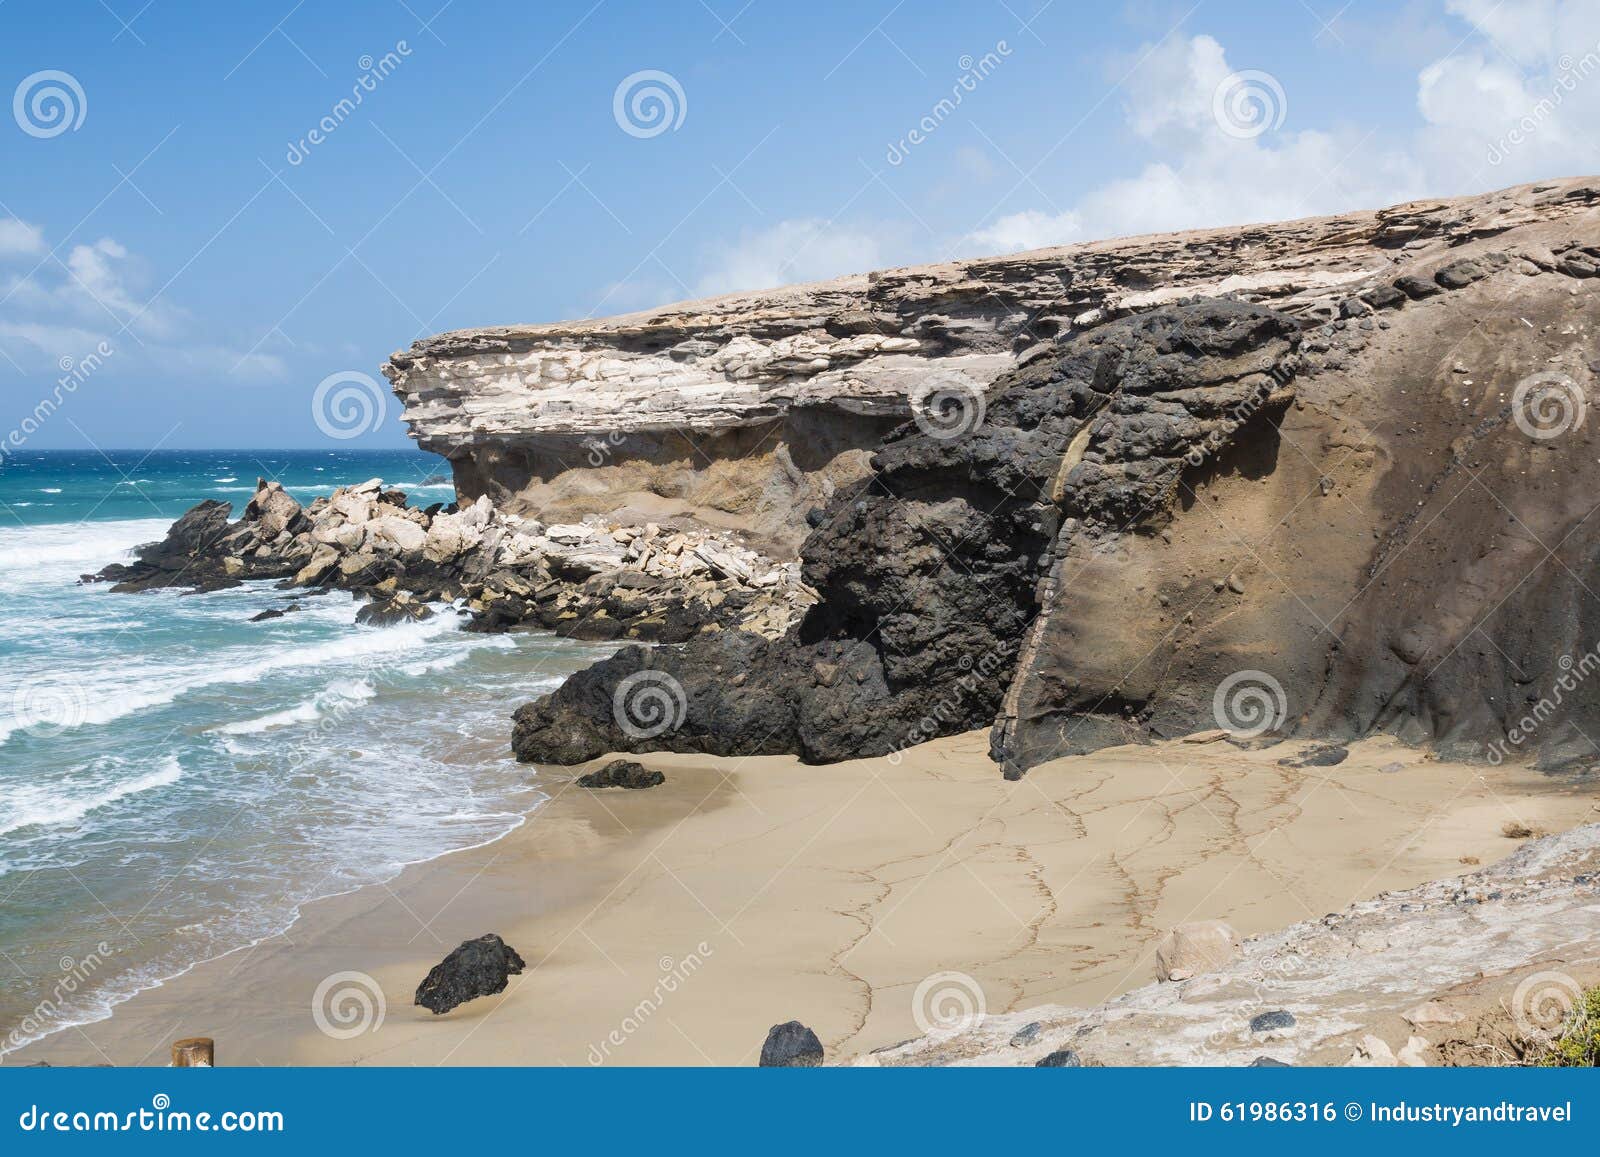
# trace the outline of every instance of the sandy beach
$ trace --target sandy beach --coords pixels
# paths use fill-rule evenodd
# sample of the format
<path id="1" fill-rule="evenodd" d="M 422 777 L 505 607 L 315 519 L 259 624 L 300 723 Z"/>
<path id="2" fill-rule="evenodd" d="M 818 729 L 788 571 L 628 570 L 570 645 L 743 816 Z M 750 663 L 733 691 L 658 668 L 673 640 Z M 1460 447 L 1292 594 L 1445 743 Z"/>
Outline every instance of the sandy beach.
<path id="1" fill-rule="evenodd" d="M 1590 791 L 1527 770 L 1441 763 L 1386 739 L 1363 742 L 1338 767 L 1291 770 L 1276 763 L 1298 743 L 1248 753 L 1221 741 L 1118 748 L 1039 766 L 1020 782 L 1006 783 L 985 756 L 986 736 L 972 732 L 885 758 L 814 767 L 783 757 L 719 760 L 678 754 L 645 757 L 669 779 L 654 790 L 591 792 L 569 786 L 565 772 L 544 774 L 553 798 L 501 841 L 410 868 L 392 882 L 310 905 L 289 933 L 207 964 L 119 1006 L 110 1020 L 60 1032 L 5 1058 L 7 1064 L 162 1064 L 175 1037 L 215 1036 L 220 1064 L 553 1065 L 754 1064 L 768 1026 L 794 1017 L 815 1028 L 832 1060 L 845 1060 L 917 1035 L 917 985 L 936 972 L 967 973 L 990 1013 L 1049 1003 L 1089 1005 L 1153 980 L 1153 949 L 1161 931 L 1184 920 L 1226 918 L 1248 936 L 1505 856 L 1519 845 L 1501 831 L 1510 822 L 1548 833 L 1600 818 Z M 504 992 L 436 1017 L 411 1004 L 417 982 L 453 946 L 490 930 L 501 934 L 529 964 Z M 314 997 L 366 981 L 326 979 L 342 972 L 364 973 L 383 991 L 384 1017 L 322 1018 L 345 1038 L 318 1029 Z"/>

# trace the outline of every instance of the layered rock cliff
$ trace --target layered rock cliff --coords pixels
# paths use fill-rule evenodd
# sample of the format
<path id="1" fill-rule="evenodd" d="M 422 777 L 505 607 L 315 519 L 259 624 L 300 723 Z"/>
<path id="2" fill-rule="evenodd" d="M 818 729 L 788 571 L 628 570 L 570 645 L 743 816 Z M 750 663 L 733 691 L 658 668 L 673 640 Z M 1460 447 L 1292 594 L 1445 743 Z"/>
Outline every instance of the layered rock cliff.
<path id="1" fill-rule="evenodd" d="M 844 454 L 781 495 L 765 480 L 727 493 L 795 529 L 807 494 L 833 496 L 807 512 L 802 573 L 820 599 L 793 633 L 776 642 L 718 633 L 677 648 L 625 649 L 517 715 L 519 756 L 566 762 L 613 750 L 793 751 L 818 762 L 891 750 L 992 722 L 994 755 L 1012 776 L 1055 755 L 1221 726 L 1243 741 L 1297 734 L 1343 739 L 1382 730 L 1468 758 L 1533 759 L 1550 768 L 1600 760 L 1600 698 L 1586 681 L 1600 669 L 1596 447 L 1585 409 L 1597 367 L 1600 182 L 1570 179 L 1478 197 L 1291 224 L 1128 240 L 737 297 L 580 327 L 478 332 L 423 343 L 391 369 L 424 444 L 471 434 L 449 448 L 470 465 L 472 439 L 558 421 L 544 402 L 579 405 L 570 384 L 554 389 L 517 366 L 556 346 L 588 349 L 604 385 L 590 384 L 585 422 L 679 411 L 688 420 L 762 425 L 779 445 L 799 413 L 826 413 L 844 431 L 854 410 L 909 412 L 847 488 Z M 647 670 L 680 692 L 676 727 L 641 739 L 613 719 L 607 690 Z M 841 368 L 828 358 L 846 316 L 870 314 L 918 349 L 874 354 Z M 649 340 L 684 354 L 680 382 L 631 381 L 613 372 Z M 725 403 L 738 382 L 759 402 L 737 411 Z M 693 402 L 697 389 L 717 393 L 715 414 Z M 458 384 L 417 392 L 422 373 Z M 734 367 L 710 347 L 747 351 Z M 810 362 L 786 360 L 803 335 Z"/>
<path id="2" fill-rule="evenodd" d="M 601 320 L 463 330 L 418 342 L 384 366 L 420 446 L 450 458 L 464 499 L 486 494 L 502 508 L 556 522 L 593 512 L 650 518 L 689 516 L 757 532 L 792 550 L 803 536 L 805 512 L 870 474 L 869 457 L 880 438 L 932 392 L 980 393 L 1019 360 L 1110 319 L 1189 297 L 1233 295 L 1282 308 L 1304 319 L 1330 320 L 1348 288 L 1402 264 L 1514 229 L 1565 218 L 1589 202 L 1569 184 L 1288 223 L 1134 238 L 852 276 L 828 282 L 718 298 Z"/>

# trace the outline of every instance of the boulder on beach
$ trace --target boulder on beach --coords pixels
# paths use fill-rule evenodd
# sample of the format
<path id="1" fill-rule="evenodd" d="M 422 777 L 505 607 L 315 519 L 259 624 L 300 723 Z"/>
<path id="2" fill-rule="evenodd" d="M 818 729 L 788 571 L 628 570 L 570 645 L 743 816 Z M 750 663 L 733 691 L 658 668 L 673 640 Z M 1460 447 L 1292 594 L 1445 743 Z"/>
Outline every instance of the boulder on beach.
<path id="1" fill-rule="evenodd" d="M 797 1021 L 792 1020 L 772 1027 L 769 1031 L 761 1051 L 759 1067 L 815 1067 L 821 1065 L 824 1056 L 822 1044 L 814 1031 Z"/>
<path id="2" fill-rule="evenodd" d="M 665 775 L 657 770 L 649 769 L 634 761 L 617 760 L 596 771 L 579 777 L 576 782 L 578 786 L 590 789 L 613 787 L 632 789 L 642 789 L 660 785 L 665 782 Z"/>
<path id="3" fill-rule="evenodd" d="M 1241 944 L 1239 934 L 1224 921 L 1212 920 L 1183 923 L 1172 928 L 1158 944 L 1156 954 L 1156 974 L 1160 981 L 1178 981 L 1225 966 L 1240 954 Z"/>
<path id="4" fill-rule="evenodd" d="M 1036 1062 L 1034 1067 L 1082 1067 L 1081 1057 L 1072 1049 L 1061 1049 L 1053 1052 Z"/>
<path id="5" fill-rule="evenodd" d="M 470 1000 L 504 991 L 510 976 L 520 974 L 525 966 L 524 959 L 495 933 L 488 933 L 476 939 L 463 942 L 430 971 L 416 991 L 414 1003 L 441 1015 Z"/>

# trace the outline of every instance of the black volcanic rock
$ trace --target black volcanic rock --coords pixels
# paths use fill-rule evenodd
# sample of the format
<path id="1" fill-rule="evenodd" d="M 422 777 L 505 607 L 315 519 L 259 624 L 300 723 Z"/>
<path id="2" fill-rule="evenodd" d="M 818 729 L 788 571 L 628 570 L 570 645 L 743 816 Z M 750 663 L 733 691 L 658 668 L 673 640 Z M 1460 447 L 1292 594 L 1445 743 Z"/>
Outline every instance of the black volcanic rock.
<path id="1" fill-rule="evenodd" d="M 573 764 L 610 751 L 697 751 L 720 755 L 796 753 L 810 763 L 886 754 L 935 737 L 987 726 L 995 719 L 1037 613 L 1041 563 L 1050 561 L 1059 534 L 1101 534 L 1164 508 L 1189 458 L 1226 446 L 1249 422 L 1281 409 L 1292 366 L 1275 377 L 1265 372 L 1292 358 L 1293 320 L 1260 307 L 1212 301 L 1158 310 L 1093 330 L 999 379 L 983 403 L 969 397 L 966 432 L 908 422 L 889 435 L 872 461 L 877 474 L 860 491 L 836 493 L 802 547 L 803 576 L 821 597 L 797 628 L 776 642 L 729 631 L 700 635 L 681 647 L 625 648 L 516 713 L 513 747 L 521 760 Z M 677 706 L 668 727 L 624 727 L 616 703 L 641 680 L 658 680 Z"/>
<path id="2" fill-rule="evenodd" d="M 414 1003 L 440 1015 L 472 999 L 501 992 L 507 987 L 509 976 L 521 973 L 526 965 L 523 959 L 496 934 L 490 933 L 476 939 L 463 942 L 430 971 L 416 991 Z"/>
<path id="3" fill-rule="evenodd" d="M 1034 1067 L 1082 1067 L 1081 1057 L 1072 1049 L 1064 1049 L 1053 1052 L 1036 1062 Z"/>
<path id="4" fill-rule="evenodd" d="M 634 761 L 615 760 L 594 772 L 579 777 L 576 781 L 578 786 L 589 789 L 615 787 L 629 789 L 643 789 L 657 786 L 665 782 L 665 775 L 658 770 L 649 769 Z"/>
<path id="5" fill-rule="evenodd" d="M 762 1048 L 759 1061 L 759 1067 L 815 1067 L 821 1065 L 824 1055 L 822 1044 L 814 1031 L 797 1021 L 791 1021 L 774 1026 L 770 1029 Z"/>
<path id="6" fill-rule="evenodd" d="M 1348 748 L 1338 744 L 1324 743 L 1312 745 L 1299 754 L 1277 760 L 1280 766 L 1299 769 L 1303 768 L 1333 766 L 1340 764 L 1349 756 Z"/>

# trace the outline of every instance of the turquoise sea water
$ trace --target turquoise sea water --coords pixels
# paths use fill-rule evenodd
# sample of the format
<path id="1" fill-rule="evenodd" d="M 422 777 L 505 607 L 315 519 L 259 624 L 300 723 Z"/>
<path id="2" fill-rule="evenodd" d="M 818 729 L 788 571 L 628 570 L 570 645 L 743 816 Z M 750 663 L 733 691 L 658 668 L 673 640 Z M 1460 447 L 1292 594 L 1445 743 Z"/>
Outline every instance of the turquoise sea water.
<path id="1" fill-rule="evenodd" d="M 406 491 L 418 505 L 453 499 L 447 462 L 415 452 L 179 451 L 19 455 L 0 466 L 0 978 L 0 1053 L 54 1030 L 104 1017 L 116 1003 L 191 966 L 284 930 L 304 902 L 391 877 L 406 864 L 499 837 L 542 800 L 534 771 L 509 759 L 509 712 L 605 651 L 536 633 L 467 634 L 449 607 L 427 622 L 383 628 L 356 627 L 351 596 L 279 591 L 269 582 L 198 596 L 169 590 L 122 596 L 76 580 L 163 534 L 172 519 L 205 497 L 232 501 L 239 513 L 259 476 L 276 477 L 302 502 L 374 476 Z M 293 603 L 303 609 L 260 624 L 251 615 Z"/>

